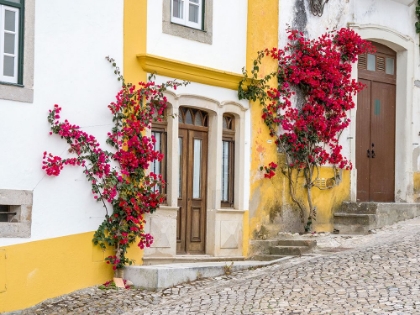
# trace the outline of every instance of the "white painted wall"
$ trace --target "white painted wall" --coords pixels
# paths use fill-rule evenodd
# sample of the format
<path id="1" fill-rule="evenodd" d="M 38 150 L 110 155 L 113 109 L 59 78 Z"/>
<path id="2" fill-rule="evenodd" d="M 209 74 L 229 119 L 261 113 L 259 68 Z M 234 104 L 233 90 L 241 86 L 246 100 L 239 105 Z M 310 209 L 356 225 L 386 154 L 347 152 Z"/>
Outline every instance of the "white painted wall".
<path id="1" fill-rule="evenodd" d="M 98 138 L 103 144 L 112 119 L 106 106 L 114 100 L 119 86 L 110 64 L 105 60 L 105 56 L 112 56 L 122 67 L 123 55 L 123 1 L 105 0 L 84 1 L 80 0 L 67 1 L 44 0 L 36 2 L 35 27 L 35 49 L 34 100 L 32 104 L 0 100 L 0 143 L 2 150 L 0 157 L 0 189 L 33 190 L 34 194 L 32 218 L 32 237 L 28 239 L 0 239 L 1 246 L 90 231 L 95 230 L 105 214 L 100 205 L 94 201 L 90 192 L 90 186 L 83 176 L 81 167 L 66 168 L 59 177 L 47 177 L 41 168 L 42 155 L 45 150 L 61 156 L 66 156 L 67 145 L 64 140 L 48 135 L 49 127 L 47 120 L 48 111 L 55 103 L 63 107 L 62 116 Z"/>
<path id="2" fill-rule="evenodd" d="M 317 37 L 327 31 L 336 28 L 346 27 L 350 24 L 357 25 L 354 29 L 363 33 L 363 38 L 374 40 L 389 46 L 397 51 L 398 66 L 397 82 L 401 89 L 397 93 L 396 172 L 396 197 L 409 202 L 412 191 L 412 172 L 420 171 L 420 119 L 418 119 L 420 111 L 420 89 L 414 86 L 414 80 L 420 80 L 419 62 L 419 48 L 415 49 L 419 44 L 419 36 L 415 32 L 415 1 L 405 0 L 336 0 L 326 3 L 323 17 L 313 16 L 309 11 L 308 2 L 304 0 L 307 23 L 303 31 L 311 38 Z M 286 43 L 285 31 L 288 25 L 293 27 L 297 25 L 295 18 L 296 9 L 295 5 L 300 0 L 281 0 L 280 18 L 279 47 L 283 47 Z M 342 135 L 341 140 L 344 155 L 351 158 L 354 164 L 355 156 L 355 127 L 353 123 Z M 352 198 L 355 199 L 355 180 L 352 180 Z M 355 109 L 351 114 L 352 121 L 355 121 Z M 357 71 L 355 70 L 352 77 L 357 78 Z M 356 179 L 354 170 L 351 178 Z"/>
<path id="3" fill-rule="evenodd" d="M 213 43 L 210 45 L 187 39 L 162 33 L 162 14 L 163 0 L 148 1 L 147 49 L 147 53 L 172 59 L 231 72 L 240 73 L 246 62 L 247 1 L 229 0 L 220 1 L 216 0 L 213 1 Z"/>
<path id="4" fill-rule="evenodd" d="M 312 38 L 319 36 L 328 30 L 345 27 L 350 23 L 367 24 L 375 24 L 387 27 L 410 37 L 415 37 L 415 31 L 414 24 L 416 20 L 414 12 L 415 8 L 412 0 L 410 5 L 404 4 L 404 0 L 336 0 L 327 3 L 324 8 L 324 12 L 321 17 L 315 16 L 309 11 L 309 1 L 304 1 L 307 20 L 307 25 L 304 31 Z M 296 0 L 280 0 L 280 22 L 279 42 L 280 46 L 284 46 L 286 39 L 284 35 L 284 30 L 289 26 L 294 27 L 295 7 Z"/>

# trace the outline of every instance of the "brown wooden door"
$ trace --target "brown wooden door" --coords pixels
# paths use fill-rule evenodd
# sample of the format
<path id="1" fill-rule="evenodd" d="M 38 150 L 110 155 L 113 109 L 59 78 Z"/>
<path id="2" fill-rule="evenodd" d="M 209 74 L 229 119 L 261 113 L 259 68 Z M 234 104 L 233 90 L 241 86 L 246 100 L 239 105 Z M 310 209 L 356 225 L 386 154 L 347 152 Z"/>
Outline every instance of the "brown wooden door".
<path id="1" fill-rule="evenodd" d="M 207 131 L 179 128 L 179 188 L 178 209 L 177 232 L 177 254 L 204 254 L 205 250 L 206 201 L 207 158 L 208 136 Z"/>
<path id="2" fill-rule="evenodd" d="M 378 51 L 374 54 L 361 56 L 359 63 L 359 79 L 366 87 L 358 96 L 356 123 L 356 157 L 357 179 L 357 200 L 362 201 L 394 202 L 395 172 L 395 109 L 396 103 L 395 52 L 384 46 L 375 43 Z"/>

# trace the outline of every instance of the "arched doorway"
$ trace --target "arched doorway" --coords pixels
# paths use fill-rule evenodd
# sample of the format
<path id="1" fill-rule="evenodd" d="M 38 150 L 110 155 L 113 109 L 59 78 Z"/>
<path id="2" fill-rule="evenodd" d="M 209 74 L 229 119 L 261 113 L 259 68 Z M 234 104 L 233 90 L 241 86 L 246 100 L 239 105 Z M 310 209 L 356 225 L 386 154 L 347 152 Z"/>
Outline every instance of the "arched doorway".
<path id="1" fill-rule="evenodd" d="M 208 114 L 202 110 L 186 107 L 179 107 L 179 131 L 178 135 L 179 155 L 179 181 L 177 227 L 177 254 L 205 254 L 206 216 L 207 167 L 208 145 Z"/>
<path id="2" fill-rule="evenodd" d="M 395 120 L 396 112 L 396 53 L 388 47 L 377 43 L 373 43 L 376 48 L 376 53 L 362 55 L 359 59 L 358 66 L 358 80 L 367 86 L 358 94 L 356 120 L 356 157 L 357 179 L 357 201 L 395 202 L 395 136 L 396 124 Z"/>

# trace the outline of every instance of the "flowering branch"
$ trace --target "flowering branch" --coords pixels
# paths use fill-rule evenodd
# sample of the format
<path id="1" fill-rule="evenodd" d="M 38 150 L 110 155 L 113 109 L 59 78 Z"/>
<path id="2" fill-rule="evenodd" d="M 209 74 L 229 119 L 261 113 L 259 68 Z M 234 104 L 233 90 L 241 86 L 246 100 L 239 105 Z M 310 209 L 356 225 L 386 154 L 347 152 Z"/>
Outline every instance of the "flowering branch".
<path id="1" fill-rule="evenodd" d="M 126 84 L 120 72 L 113 59 L 107 58 L 114 68 L 114 72 L 122 83 L 122 88 L 116 96 L 116 101 L 111 103 L 108 107 L 112 114 L 114 126 L 107 136 L 106 142 L 112 147 L 112 151 L 104 150 L 94 136 L 82 131 L 79 126 L 60 120 L 62 108 L 57 105 L 49 112 L 48 121 L 51 126 L 51 134 L 57 134 L 69 144 L 69 152 L 77 156 L 65 159 L 44 151 L 42 167 L 49 176 L 58 176 L 65 165 L 83 166 L 85 176 L 91 184 L 91 190 L 95 200 L 101 202 L 106 211 L 105 219 L 94 234 L 93 243 L 104 249 L 109 246 L 115 247 L 115 254 L 106 258 L 107 263 L 112 264 L 114 270 L 121 268 L 126 264 L 132 264 L 131 260 L 126 257 L 128 247 L 135 242 L 142 249 L 150 246 L 153 241 L 153 237 L 144 231 L 144 214 L 154 212 L 164 199 L 160 189 L 165 184 L 162 176 L 149 171 L 149 165 L 155 161 L 161 161 L 163 156 L 160 152 L 154 149 L 155 137 L 147 135 L 153 121 L 161 121 L 168 104 L 167 100 L 163 93 L 169 87 L 175 89 L 179 86 L 188 84 L 171 81 L 158 85 L 152 81 L 146 82 L 139 82 L 138 87 L 130 84 Z"/>
<path id="2" fill-rule="evenodd" d="M 303 32 L 288 29 L 288 43 L 284 49 L 273 48 L 260 51 L 252 69 L 250 78 L 244 69 L 244 77 L 239 86 L 239 99 L 258 100 L 262 106 L 262 118 L 269 129 L 270 136 L 274 137 L 279 150 L 285 153 L 286 159 L 284 174 L 288 179 L 292 199 L 300 209 L 303 224 L 305 213 L 309 213 L 305 228 L 310 231 L 310 225 L 316 217 L 316 209 L 312 201 L 311 188 L 315 186 L 314 171 L 323 165 L 328 164 L 344 169 L 352 169 L 352 164 L 341 153 L 342 147 L 339 143 L 339 135 L 350 123 L 347 113 L 354 107 L 353 97 L 364 88 L 363 84 L 351 78 L 352 63 L 356 62 L 359 55 L 374 50 L 369 42 L 363 40 L 352 30 L 344 28 L 337 31 L 329 32 L 314 40 L 310 40 L 304 37 Z M 292 179 L 293 169 L 299 174 L 302 169 L 309 210 L 296 196 L 296 189 L 291 189 L 298 181 Z M 265 56 L 278 61 L 278 70 L 258 79 L 259 66 Z M 274 176 L 274 168 L 270 166 L 261 168 L 266 170 L 265 177 L 270 178 Z M 270 87 L 268 81 L 276 76 L 278 80 L 277 88 Z M 245 88 L 246 81 L 251 83 Z"/>

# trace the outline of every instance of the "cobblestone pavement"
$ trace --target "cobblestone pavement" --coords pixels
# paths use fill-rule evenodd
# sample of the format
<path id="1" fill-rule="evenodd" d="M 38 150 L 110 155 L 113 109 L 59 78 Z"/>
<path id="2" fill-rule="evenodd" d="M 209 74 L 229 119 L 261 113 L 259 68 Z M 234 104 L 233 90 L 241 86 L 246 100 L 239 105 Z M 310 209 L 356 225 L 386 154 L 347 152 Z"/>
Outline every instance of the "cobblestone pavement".
<path id="1" fill-rule="evenodd" d="M 322 248 L 310 254 L 291 259 L 284 263 L 258 269 L 244 271 L 227 276 L 201 280 L 154 292 L 149 292 L 140 290 L 102 291 L 96 288 L 91 288 L 45 302 L 33 308 L 13 313 L 13 315 L 43 314 L 114 314 L 135 315 L 146 314 L 322 314 L 420 314 L 420 219 L 413 219 L 377 231 L 368 236 L 321 236 L 317 239 Z"/>

